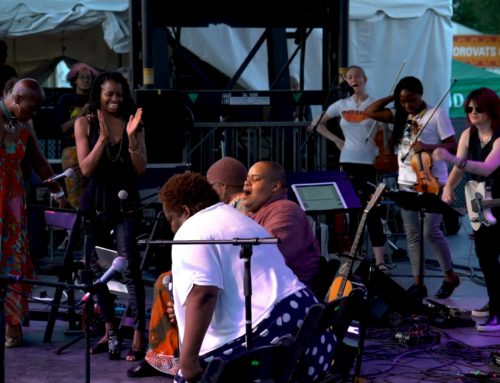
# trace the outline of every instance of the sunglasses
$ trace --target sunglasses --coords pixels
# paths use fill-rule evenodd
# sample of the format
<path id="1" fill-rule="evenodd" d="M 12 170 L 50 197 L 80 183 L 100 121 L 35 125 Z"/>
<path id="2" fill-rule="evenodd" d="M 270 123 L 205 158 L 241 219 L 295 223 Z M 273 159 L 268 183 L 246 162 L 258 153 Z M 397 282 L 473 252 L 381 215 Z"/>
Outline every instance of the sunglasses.
<path id="1" fill-rule="evenodd" d="M 478 113 L 483 113 L 483 108 L 479 107 L 472 107 L 470 106 L 465 108 L 466 113 L 468 113 L 468 114 L 473 112 L 474 110 Z"/>

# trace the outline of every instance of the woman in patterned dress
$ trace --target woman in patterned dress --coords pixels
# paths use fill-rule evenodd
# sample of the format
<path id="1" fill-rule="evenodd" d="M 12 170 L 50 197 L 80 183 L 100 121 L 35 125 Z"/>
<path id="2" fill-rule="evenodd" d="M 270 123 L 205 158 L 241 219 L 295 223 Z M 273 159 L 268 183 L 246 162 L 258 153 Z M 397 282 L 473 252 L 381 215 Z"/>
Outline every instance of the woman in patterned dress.
<path id="1" fill-rule="evenodd" d="M 21 162 L 25 157 L 41 179 L 46 179 L 52 176 L 53 172 L 48 162 L 40 150 L 33 127 L 30 120 L 36 113 L 44 98 L 44 92 L 38 83 L 32 79 L 22 79 L 15 84 L 11 92 L 0 103 L 0 242 L 0 273 L 30 278 L 34 276 L 33 268 L 29 255 L 29 244 L 27 228 L 26 194 L 21 167 Z M 30 290 L 28 286 L 21 283 L 16 283 L 8 286 L 5 298 L 5 347 L 16 347 L 22 345 L 22 320 L 28 313 L 28 304 L 26 295 Z M 57 198 L 60 206 L 64 206 L 65 202 L 64 195 L 57 183 L 49 183 L 49 187 Z"/>

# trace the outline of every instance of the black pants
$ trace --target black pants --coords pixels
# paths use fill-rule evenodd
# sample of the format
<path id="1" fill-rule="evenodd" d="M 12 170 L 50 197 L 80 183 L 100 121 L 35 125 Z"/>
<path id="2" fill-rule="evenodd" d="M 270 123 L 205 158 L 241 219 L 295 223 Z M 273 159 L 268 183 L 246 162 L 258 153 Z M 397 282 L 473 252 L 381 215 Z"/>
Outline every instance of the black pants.
<path id="1" fill-rule="evenodd" d="M 88 248 L 91 253 L 91 268 L 95 277 L 99 277 L 103 271 L 97 263 L 97 254 L 95 251 L 95 246 L 99 246 L 113 249 L 115 245 L 119 256 L 123 256 L 127 259 L 128 263 L 127 269 L 124 273 L 125 281 L 128 291 L 130 307 L 132 311 L 135 329 L 144 332 L 146 327 L 145 310 L 145 291 L 140 268 L 140 256 L 139 251 L 136 245 L 136 239 L 137 223 L 135 219 L 126 217 L 119 219 L 114 223 L 106 222 L 96 217 L 87 220 L 86 230 L 89 235 L 89 241 Z M 107 287 L 108 286 L 104 286 L 95 293 L 104 318 L 106 322 L 112 322 L 115 317 L 113 298 Z M 113 230 L 114 235 L 110 234 Z"/>
<path id="2" fill-rule="evenodd" d="M 489 307 L 490 315 L 495 315 L 500 316 L 500 265 L 499 261 L 500 249 L 500 226 L 498 224 L 487 227 L 481 226 L 479 230 L 474 233 L 474 237 L 475 249 L 484 278 L 489 299 Z"/>
<path id="3" fill-rule="evenodd" d="M 377 183 L 377 171 L 373 165 L 348 163 L 342 163 L 342 170 L 346 172 L 353 186 L 355 191 L 359 197 L 363 208 L 368 203 L 370 196 L 376 189 L 368 183 L 375 184 Z M 373 247 L 385 246 L 386 239 L 381 220 L 381 210 L 378 208 L 374 208 L 368 213 L 366 221 L 369 236 Z M 355 213 L 350 215 L 350 223 L 349 228 L 352 233 L 356 232 L 361 216 Z"/>

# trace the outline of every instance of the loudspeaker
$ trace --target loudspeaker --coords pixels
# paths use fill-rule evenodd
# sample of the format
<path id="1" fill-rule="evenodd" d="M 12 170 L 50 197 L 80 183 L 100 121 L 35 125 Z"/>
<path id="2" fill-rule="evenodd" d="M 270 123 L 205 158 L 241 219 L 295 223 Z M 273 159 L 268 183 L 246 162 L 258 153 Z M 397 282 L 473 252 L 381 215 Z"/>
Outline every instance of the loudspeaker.
<path id="1" fill-rule="evenodd" d="M 391 326 L 397 326 L 404 318 L 423 311 L 423 306 L 418 300 L 389 276 L 385 274 L 375 267 L 369 275 L 369 262 L 366 260 L 362 260 L 355 273 L 367 287 L 369 300 L 370 310 L 369 308 L 371 318 L 383 324 L 387 324 Z"/>

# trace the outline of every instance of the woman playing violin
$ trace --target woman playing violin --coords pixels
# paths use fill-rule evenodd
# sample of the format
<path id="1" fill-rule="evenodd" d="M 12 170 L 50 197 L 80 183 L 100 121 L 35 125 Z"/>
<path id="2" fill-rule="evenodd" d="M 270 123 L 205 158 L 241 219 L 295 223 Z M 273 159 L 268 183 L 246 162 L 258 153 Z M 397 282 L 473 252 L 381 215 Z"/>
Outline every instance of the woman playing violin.
<path id="1" fill-rule="evenodd" d="M 368 183 L 376 184 L 377 172 L 374 166 L 374 159 L 379 150 L 372 139 L 366 140 L 375 121 L 366 116 L 362 111 L 375 99 L 367 94 L 365 87 L 367 80 L 364 70 L 358 66 L 349 66 L 346 71 L 345 80 L 353 90 L 352 96 L 337 101 L 330 105 L 323 115 L 315 117 L 308 128 L 310 132 L 315 130 L 330 141 L 334 142 L 341 152 L 340 157 L 340 163 L 343 171 L 347 173 L 355 189 L 360 196 L 362 203 L 366 203 L 374 189 Z M 367 226 L 377 267 L 385 273 L 389 273 L 389 269 L 384 265 L 384 246 L 386 240 L 378 209 L 372 209 L 367 217 Z M 345 141 L 327 129 L 327 121 L 340 116 L 340 126 L 345 137 Z M 356 231 L 357 221 L 353 219 L 354 227 L 352 231 Z"/>
<path id="2" fill-rule="evenodd" d="M 422 83 L 416 77 L 405 77 L 398 82 L 393 95 L 376 100 L 365 109 L 365 114 L 376 120 L 394 124 L 393 133 L 393 141 L 398 144 L 398 157 L 399 169 L 398 180 L 399 188 L 403 190 L 416 190 L 420 187 L 418 174 L 421 170 L 424 178 L 432 182 L 437 182 L 439 186 L 446 184 L 448 173 L 447 165 L 442 161 L 428 162 L 432 160 L 430 153 L 437 148 L 444 148 L 450 151 L 456 151 L 456 139 L 454 130 L 448 117 L 443 110 L 430 106 L 422 99 L 423 91 Z M 448 243 L 441 229 L 442 215 L 435 213 L 426 213 L 424 217 L 424 238 L 436 256 L 444 273 L 444 281 L 435 296 L 437 298 L 448 298 L 459 284 L 459 278 L 454 272 Z M 427 297 L 427 290 L 423 282 L 423 276 L 419 275 L 420 265 L 420 241 L 419 212 L 401 209 L 401 214 L 408 243 L 408 253 L 412 267 L 415 283 L 410 289 L 411 293 L 421 298 Z M 412 164 L 412 156 L 420 154 L 420 158 L 413 158 L 413 164 L 417 160 L 424 168 L 415 170 Z M 394 108 L 386 108 L 390 102 L 394 102 Z"/>

